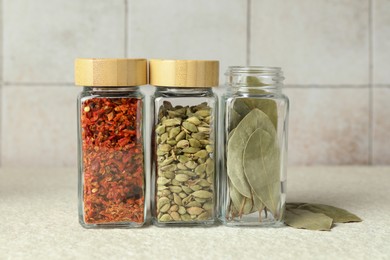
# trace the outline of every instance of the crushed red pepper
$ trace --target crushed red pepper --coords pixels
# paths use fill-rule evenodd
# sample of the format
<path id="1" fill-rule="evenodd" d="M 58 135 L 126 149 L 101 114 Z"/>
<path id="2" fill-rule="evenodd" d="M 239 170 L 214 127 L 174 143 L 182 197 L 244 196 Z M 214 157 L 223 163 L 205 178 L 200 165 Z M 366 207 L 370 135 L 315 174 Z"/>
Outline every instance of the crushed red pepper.
<path id="1" fill-rule="evenodd" d="M 81 103 L 82 154 L 84 182 L 83 187 L 84 219 L 86 224 L 97 224 L 127 222 L 143 223 L 144 219 L 144 162 L 142 138 L 142 100 L 135 98 L 90 98 Z"/>

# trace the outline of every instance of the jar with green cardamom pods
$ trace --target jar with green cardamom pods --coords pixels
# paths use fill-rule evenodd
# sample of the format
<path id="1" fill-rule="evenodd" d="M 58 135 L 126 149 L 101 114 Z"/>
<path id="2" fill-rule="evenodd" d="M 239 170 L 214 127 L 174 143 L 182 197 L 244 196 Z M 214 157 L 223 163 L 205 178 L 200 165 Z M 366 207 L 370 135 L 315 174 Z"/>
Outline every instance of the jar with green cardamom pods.
<path id="1" fill-rule="evenodd" d="M 216 166 L 216 139 L 218 98 L 211 89 L 218 86 L 219 71 L 219 61 L 187 60 L 150 60 L 150 84 L 157 87 L 151 101 L 154 107 L 154 115 L 152 137 L 152 186 L 152 212 L 154 224 L 158 226 L 177 225 L 210 225 L 215 222 L 216 214 L 215 206 L 216 194 L 215 184 Z"/>
<path id="2" fill-rule="evenodd" d="M 218 218 L 225 224 L 229 226 L 277 226 L 282 225 L 285 205 L 286 187 L 287 141 L 289 102 L 287 97 L 282 94 L 283 81 L 284 77 L 281 69 L 274 67 L 229 67 L 226 73 L 227 79 L 227 90 L 222 101 L 221 161 L 219 213 Z"/>

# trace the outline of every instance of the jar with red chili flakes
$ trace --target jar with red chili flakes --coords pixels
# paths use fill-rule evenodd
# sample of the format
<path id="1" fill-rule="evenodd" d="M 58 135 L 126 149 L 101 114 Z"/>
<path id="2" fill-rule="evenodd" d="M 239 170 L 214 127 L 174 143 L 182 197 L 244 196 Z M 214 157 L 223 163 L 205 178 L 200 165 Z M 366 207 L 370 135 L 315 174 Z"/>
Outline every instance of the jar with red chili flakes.
<path id="1" fill-rule="evenodd" d="M 147 84 L 147 61 L 143 59 L 76 59 L 75 64 L 75 84 L 84 87 L 78 98 L 78 136 L 79 202 L 79 220 L 81 225 L 86 228 L 108 228 L 121 227 L 125 228 L 140 227 L 144 224 L 146 219 L 145 184 L 144 121 L 144 96 L 139 90 L 139 86 Z"/>
<path id="2" fill-rule="evenodd" d="M 217 97 L 212 91 L 212 87 L 218 87 L 219 71 L 219 61 L 192 60 L 150 60 L 150 84 L 157 87 L 152 100 L 154 104 L 154 118 L 152 140 L 152 186 L 152 212 L 154 224 L 158 226 L 177 225 L 212 225 L 215 221 L 215 209 L 216 191 L 215 187 L 217 139 L 216 133 L 217 125 L 217 110 L 218 106 Z"/>

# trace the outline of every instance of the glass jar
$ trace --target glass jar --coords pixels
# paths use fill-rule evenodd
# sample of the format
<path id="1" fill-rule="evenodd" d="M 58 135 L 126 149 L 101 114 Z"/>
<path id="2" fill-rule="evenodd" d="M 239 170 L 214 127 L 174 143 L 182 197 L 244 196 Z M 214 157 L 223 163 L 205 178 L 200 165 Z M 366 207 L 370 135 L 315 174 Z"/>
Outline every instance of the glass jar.
<path id="1" fill-rule="evenodd" d="M 84 87 L 78 98 L 78 155 L 79 183 L 78 193 L 79 197 L 79 222 L 84 228 L 138 227 L 142 226 L 146 220 L 145 193 L 144 140 L 144 114 L 143 110 L 144 98 L 138 86 L 147 84 L 147 63 L 145 59 L 77 59 L 75 63 L 75 84 Z"/>
<path id="2" fill-rule="evenodd" d="M 272 67 L 229 67 L 226 73 L 227 79 L 227 91 L 223 98 L 221 118 L 222 123 L 222 143 L 220 185 L 219 218 L 226 226 L 277 226 L 282 224 L 285 206 L 286 188 L 287 137 L 289 102 L 288 98 L 282 94 L 283 76 L 281 69 Z"/>
<path id="3" fill-rule="evenodd" d="M 217 97 L 212 91 L 212 87 L 218 87 L 218 73 L 219 65 L 218 61 L 174 60 L 150 60 L 150 84 L 157 88 L 151 101 L 154 105 L 154 114 L 152 140 L 152 182 L 153 186 L 152 205 L 152 215 L 154 224 L 158 226 L 173 225 L 209 225 L 214 223 L 216 217 L 215 210 L 215 198 L 216 147 L 217 111 L 218 106 Z"/>

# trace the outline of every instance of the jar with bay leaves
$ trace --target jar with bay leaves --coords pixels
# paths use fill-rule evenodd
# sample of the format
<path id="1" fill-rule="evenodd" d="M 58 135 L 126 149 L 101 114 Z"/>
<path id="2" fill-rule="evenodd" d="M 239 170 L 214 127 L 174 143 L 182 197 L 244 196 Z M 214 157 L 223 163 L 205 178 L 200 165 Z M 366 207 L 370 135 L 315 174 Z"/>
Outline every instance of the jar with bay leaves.
<path id="1" fill-rule="evenodd" d="M 152 196 L 152 211 L 154 224 L 158 226 L 177 225 L 210 225 L 214 223 L 216 217 L 215 210 L 216 132 L 217 123 L 216 118 L 218 105 L 217 97 L 211 89 L 218 86 L 218 61 L 182 60 L 150 60 L 150 84 L 157 88 L 151 101 L 154 105 L 154 117 L 152 139 L 152 166 L 153 170 L 152 181 L 154 194 Z"/>
<path id="2" fill-rule="evenodd" d="M 226 73 L 227 79 L 227 91 L 223 98 L 221 119 L 223 132 L 222 139 L 222 151 L 221 162 L 222 166 L 220 181 L 219 219 L 228 226 L 277 226 L 282 225 L 285 205 L 287 145 L 287 132 L 289 100 L 281 91 L 283 84 L 283 75 L 280 68 L 270 67 L 229 67 Z"/>

